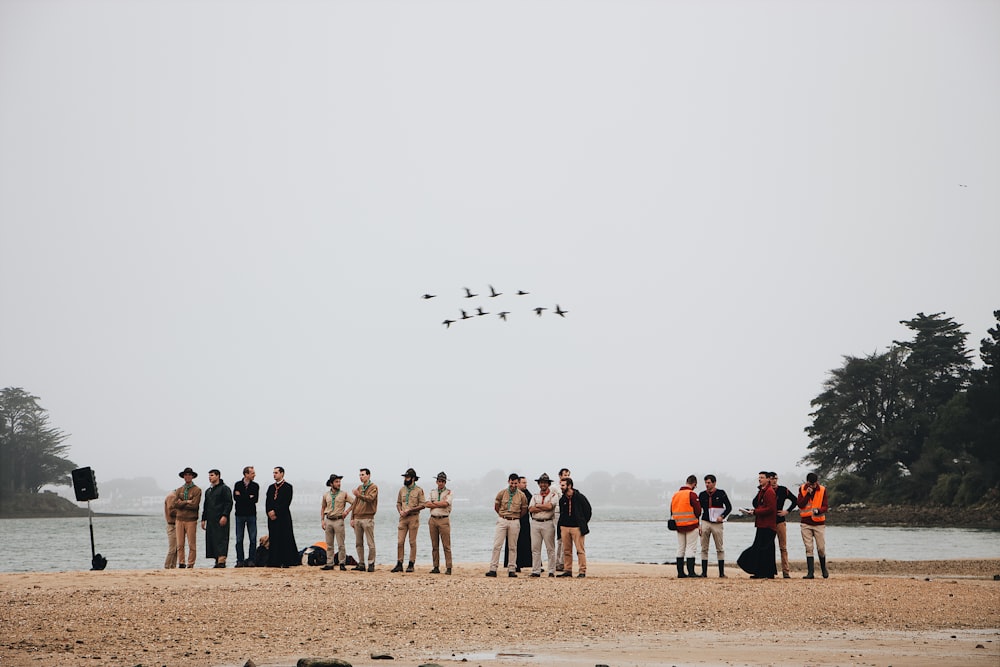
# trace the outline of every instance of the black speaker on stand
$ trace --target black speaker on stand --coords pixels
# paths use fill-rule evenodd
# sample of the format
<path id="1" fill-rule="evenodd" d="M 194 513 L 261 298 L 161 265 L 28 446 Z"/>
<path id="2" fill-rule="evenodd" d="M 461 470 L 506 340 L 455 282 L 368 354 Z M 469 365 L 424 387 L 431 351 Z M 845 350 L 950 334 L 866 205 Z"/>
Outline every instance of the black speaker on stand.
<path id="1" fill-rule="evenodd" d="M 93 513 L 89 501 L 99 498 L 98 493 L 95 473 L 89 466 L 72 470 L 72 477 L 75 495 L 78 502 L 87 502 L 92 556 L 92 570 L 104 570 L 107 564 L 107 559 L 96 553 L 92 521 Z"/>

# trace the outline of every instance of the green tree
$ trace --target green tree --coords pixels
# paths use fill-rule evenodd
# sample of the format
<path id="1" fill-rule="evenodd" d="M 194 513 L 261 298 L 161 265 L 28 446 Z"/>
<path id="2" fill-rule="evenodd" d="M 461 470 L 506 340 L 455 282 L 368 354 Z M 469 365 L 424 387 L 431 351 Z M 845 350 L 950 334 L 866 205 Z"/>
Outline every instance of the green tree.
<path id="1" fill-rule="evenodd" d="M 965 342 L 967 335 L 956 322 L 942 313 L 927 315 L 920 313 L 914 318 L 900 322 L 915 333 L 911 341 L 894 341 L 886 353 L 874 353 L 865 357 L 846 357 L 842 367 L 831 371 L 823 392 L 812 401 L 812 424 L 805 429 L 810 437 L 809 451 L 802 461 L 813 466 L 819 474 L 828 477 L 842 476 L 856 486 L 859 481 L 868 486 L 867 497 L 911 500 L 925 494 L 938 483 L 937 475 L 960 473 L 952 445 L 931 436 L 937 432 L 947 432 L 949 424 L 964 423 L 969 410 L 956 397 L 965 395 L 964 389 L 970 382 L 971 364 Z M 953 477 L 936 490 L 936 496 L 944 496 L 955 487 Z"/>
<path id="2" fill-rule="evenodd" d="M 882 483 L 899 475 L 895 453 L 898 436 L 896 432 L 902 408 L 901 379 L 903 372 L 902 351 L 895 347 L 884 353 L 874 353 L 864 357 L 846 357 L 843 366 L 832 371 L 824 384 L 824 391 L 811 402 L 813 423 L 805 429 L 810 437 L 809 452 L 803 460 L 825 478 L 844 473 L 853 474 L 870 485 Z"/>
<path id="3" fill-rule="evenodd" d="M 901 391 L 905 407 L 902 413 L 896 454 L 902 467 L 908 472 L 921 455 L 940 412 L 969 382 L 971 368 L 970 353 L 966 347 L 967 334 L 950 318 L 942 317 L 943 313 L 928 315 L 919 312 L 915 318 L 899 322 L 915 333 L 912 341 L 894 341 L 894 345 L 904 349 L 904 372 L 901 379 Z"/>
<path id="4" fill-rule="evenodd" d="M 71 484 L 70 472 L 77 466 L 63 456 L 69 448 L 64 442 L 69 436 L 48 424 L 48 413 L 38 403 L 38 397 L 29 394 L 22 389 L 9 387 L 0 391 L 0 494 L 6 496 L 21 492 L 37 493 L 45 484 Z"/>

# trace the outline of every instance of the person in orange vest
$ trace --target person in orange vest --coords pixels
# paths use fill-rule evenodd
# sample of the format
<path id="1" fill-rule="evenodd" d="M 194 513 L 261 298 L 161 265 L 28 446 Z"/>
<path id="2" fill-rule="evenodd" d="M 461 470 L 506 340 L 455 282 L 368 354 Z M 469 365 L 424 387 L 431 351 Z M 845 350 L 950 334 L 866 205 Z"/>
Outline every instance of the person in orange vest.
<path id="1" fill-rule="evenodd" d="M 679 489 L 673 496 L 671 500 L 671 519 L 675 522 L 678 539 L 678 547 L 676 561 L 678 578 L 696 577 L 695 569 L 695 556 L 696 548 L 700 541 L 699 517 L 703 511 L 697 495 L 694 491 L 697 486 L 697 476 L 689 475 L 686 480 L 686 484 Z M 684 568 L 686 563 L 687 570 L 686 574 Z"/>
<path id="2" fill-rule="evenodd" d="M 805 484 L 801 485 L 797 498 L 797 503 L 800 510 L 800 529 L 806 553 L 807 567 L 807 574 L 802 578 L 809 579 L 815 578 L 814 569 L 814 543 L 818 555 L 823 578 L 828 578 L 829 574 L 826 563 L 825 534 L 825 524 L 826 516 L 829 506 L 829 498 L 825 487 L 818 483 L 818 476 L 813 472 L 809 472 Z"/>

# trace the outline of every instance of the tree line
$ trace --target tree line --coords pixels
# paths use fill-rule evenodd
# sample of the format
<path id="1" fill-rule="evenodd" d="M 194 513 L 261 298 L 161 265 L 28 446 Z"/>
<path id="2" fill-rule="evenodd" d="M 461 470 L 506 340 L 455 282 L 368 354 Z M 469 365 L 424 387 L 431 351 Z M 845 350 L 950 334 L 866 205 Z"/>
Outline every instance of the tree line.
<path id="1" fill-rule="evenodd" d="M 911 340 L 893 341 L 887 350 L 859 357 L 845 356 L 843 365 L 831 371 L 821 393 L 811 401 L 812 424 L 805 429 L 811 440 L 804 461 L 826 479 L 837 502 L 865 501 L 886 504 L 930 503 L 948 506 L 967 506 L 1000 500 L 1000 309 L 993 313 L 998 323 L 981 342 L 979 351 L 982 367 L 974 368 L 962 326 L 943 313 L 917 315 L 900 323 L 912 332 Z"/>

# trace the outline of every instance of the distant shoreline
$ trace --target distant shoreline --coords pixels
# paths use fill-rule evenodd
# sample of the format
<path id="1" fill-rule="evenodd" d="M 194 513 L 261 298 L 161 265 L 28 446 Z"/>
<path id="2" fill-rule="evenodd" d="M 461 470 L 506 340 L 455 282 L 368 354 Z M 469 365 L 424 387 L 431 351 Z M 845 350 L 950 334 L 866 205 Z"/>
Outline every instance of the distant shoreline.
<path id="1" fill-rule="evenodd" d="M 870 506 L 861 503 L 831 507 L 829 519 L 830 525 L 855 526 L 933 528 L 942 527 L 975 528 L 1000 530 L 1000 508 L 992 506 L 974 507 L 960 509 L 940 506 L 900 505 Z M 71 501 L 52 493 L 22 494 L 0 501 L 0 519 L 38 519 L 88 517 L 88 510 L 75 504 Z M 123 517 L 144 515 L 125 512 L 94 512 L 94 517 Z M 753 516 L 742 516 L 734 512 L 728 520 L 735 522 L 752 522 Z M 788 518 L 789 523 L 798 523 L 798 514 L 792 513 Z"/>

